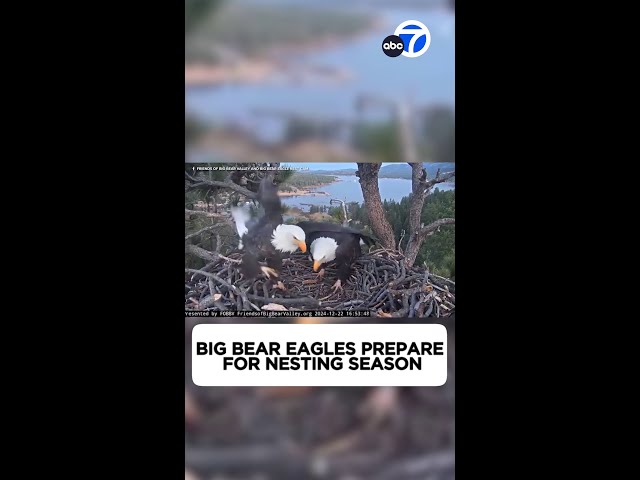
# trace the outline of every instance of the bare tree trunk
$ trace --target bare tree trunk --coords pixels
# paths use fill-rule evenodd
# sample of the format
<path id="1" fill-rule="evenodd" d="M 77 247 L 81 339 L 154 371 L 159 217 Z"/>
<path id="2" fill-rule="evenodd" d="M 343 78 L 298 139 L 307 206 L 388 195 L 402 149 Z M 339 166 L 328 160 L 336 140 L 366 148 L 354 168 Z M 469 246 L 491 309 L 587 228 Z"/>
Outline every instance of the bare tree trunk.
<path id="1" fill-rule="evenodd" d="M 365 207 L 373 230 L 385 248 L 391 249 L 395 249 L 395 237 L 391 226 L 386 218 L 380 194 L 378 183 L 378 175 L 381 165 L 380 163 L 357 163 L 358 169 L 355 175 L 359 177 L 359 180 L 363 194 Z"/>
<path id="2" fill-rule="evenodd" d="M 342 209 L 343 213 L 343 218 L 342 225 L 346 227 L 350 226 L 349 225 L 349 221 L 346 206 L 346 202 L 342 200 L 336 199 L 330 199 L 330 204 L 338 203 L 341 204 Z"/>
<path id="3" fill-rule="evenodd" d="M 412 171 L 412 193 L 410 202 L 409 221 L 409 237 L 405 253 L 405 262 L 407 266 L 413 266 L 421 246 L 426 237 L 432 234 L 440 228 L 440 226 L 455 223 L 455 219 L 447 218 L 438 220 L 426 226 L 421 225 L 421 213 L 426 198 L 431 188 L 437 183 L 441 183 L 454 176 L 454 171 L 441 176 L 439 171 L 434 179 L 428 181 L 426 171 L 421 164 L 410 164 Z"/>
<path id="4" fill-rule="evenodd" d="M 422 208 L 428 191 L 425 187 L 424 183 L 427 176 L 426 171 L 421 163 L 410 163 L 412 170 L 412 191 L 409 209 L 409 235 L 406 249 L 405 250 L 405 262 L 407 266 L 413 266 L 423 240 L 418 233 L 420 229 Z"/>
<path id="5" fill-rule="evenodd" d="M 412 118 L 413 112 L 410 104 L 406 101 L 392 103 L 397 122 L 402 160 L 408 163 L 412 169 L 412 192 L 410 202 L 408 234 L 407 245 L 404 252 L 406 266 L 413 266 L 424 239 L 438 230 L 440 226 L 455 223 L 455 219 L 451 218 L 440 219 L 427 226 L 421 225 L 421 215 L 425 200 L 430 190 L 435 184 L 443 182 L 454 176 L 454 171 L 441 176 L 439 170 L 433 180 L 427 180 L 427 173 L 420 161 L 414 134 Z M 378 175 L 381 164 L 368 164 L 358 163 L 358 171 L 355 175 L 359 176 L 365 202 L 365 206 L 369 215 L 374 232 L 378 235 L 386 248 L 395 248 L 395 238 L 384 212 L 378 186 Z"/>
<path id="6" fill-rule="evenodd" d="M 409 235 L 405 255 L 405 262 L 407 266 L 413 266 L 421 246 L 427 235 L 431 234 L 436 230 L 422 231 L 421 215 L 425 200 L 432 186 L 449 178 L 454 174 L 447 174 L 441 178 L 439 170 L 433 181 L 427 181 L 427 173 L 419 159 L 416 142 L 413 135 L 412 111 L 410 105 L 405 102 L 400 102 L 396 108 L 403 158 L 412 167 L 412 191 L 409 210 Z"/>

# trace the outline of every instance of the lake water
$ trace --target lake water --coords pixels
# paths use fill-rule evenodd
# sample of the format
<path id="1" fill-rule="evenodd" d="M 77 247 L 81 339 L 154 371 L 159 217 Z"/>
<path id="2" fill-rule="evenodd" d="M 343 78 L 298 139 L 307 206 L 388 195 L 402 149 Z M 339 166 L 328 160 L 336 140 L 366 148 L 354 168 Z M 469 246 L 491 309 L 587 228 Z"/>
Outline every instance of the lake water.
<path id="1" fill-rule="evenodd" d="M 338 182 L 313 189 L 319 191 L 328 193 L 329 195 L 282 197 L 283 203 L 291 207 L 297 207 L 305 211 L 309 210 L 309 205 L 324 205 L 329 206 L 332 198 L 343 200 L 347 202 L 364 202 L 362 192 L 357 176 L 338 176 Z M 392 200 L 399 201 L 411 193 L 411 179 L 380 178 L 378 183 L 382 200 Z M 455 185 L 450 183 L 443 183 L 436 186 L 441 190 L 451 190 L 455 188 Z"/>
<path id="2" fill-rule="evenodd" d="M 359 94 L 377 94 L 391 99 L 410 96 L 417 105 L 441 104 L 454 106 L 455 78 L 454 14 L 444 9 L 388 9 L 379 11 L 384 17 L 386 31 L 367 34 L 338 47 L 334 47 L 298 56 L 294 61 L 349 70 L 355 76 L 352 80 L 340 85 L 296 85 L 281 80 L 259 85 L 230 85 L 217 87 L 189 88 L 185 90 L 186 110 L 205 120 L 224 124 L 233 123 L 251 128 L 260 139 L 267 141 L 277 141 L 282 135 L 282 123 L 279 119 L 256 116 L 255 109 L 270 109 L 323 118 L 355 119 L 354 103 Z M 381 42 L 385 36 L 391 34 L 400 23 L 409 19 L 415 19 L 427 24 L 432 37 L 431 46 L 423 56 L 416 58 L 397 57 L 389 59 L 381 50 Z"/>

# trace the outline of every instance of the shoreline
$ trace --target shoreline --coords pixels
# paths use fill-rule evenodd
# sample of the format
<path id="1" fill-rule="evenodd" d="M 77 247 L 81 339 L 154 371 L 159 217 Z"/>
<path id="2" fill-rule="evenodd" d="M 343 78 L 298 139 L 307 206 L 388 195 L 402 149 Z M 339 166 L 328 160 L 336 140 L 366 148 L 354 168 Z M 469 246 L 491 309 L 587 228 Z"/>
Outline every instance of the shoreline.
<path id="1" fill-rule="evenodd" d="M 313 186 L 297 189 L 294 191 L 278 191 L 278 196 L 281 197 L 310 196 L 329 196 L 329 193 L 315 190 L 312 190 L 333 184 L 341 181 L 337 179 L 328 183 L 324 183 Z"/>

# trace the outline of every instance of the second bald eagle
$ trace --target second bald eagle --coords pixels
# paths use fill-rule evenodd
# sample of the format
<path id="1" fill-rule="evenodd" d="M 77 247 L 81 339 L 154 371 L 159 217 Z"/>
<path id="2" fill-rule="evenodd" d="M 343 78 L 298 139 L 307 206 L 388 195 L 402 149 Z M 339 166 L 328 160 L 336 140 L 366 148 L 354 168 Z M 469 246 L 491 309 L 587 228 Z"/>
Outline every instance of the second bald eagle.
<path id="1" fill-rule="evenodd" d="M 331 223 L 304 221 L 297 224 L 305 233 L 307 247 L 312 255 L 314 271 L 321 270 L 320 277 L 324 271 L 323 266 L 334 261 L 337 268 L 337 279 L 332 289 L 337 290 L 342 288 L 342 283 L 348 279 L 353 262 L 361 255 L 361 245 L 372 245 L 376 242 L 372 237 L 357 230 Z"/>

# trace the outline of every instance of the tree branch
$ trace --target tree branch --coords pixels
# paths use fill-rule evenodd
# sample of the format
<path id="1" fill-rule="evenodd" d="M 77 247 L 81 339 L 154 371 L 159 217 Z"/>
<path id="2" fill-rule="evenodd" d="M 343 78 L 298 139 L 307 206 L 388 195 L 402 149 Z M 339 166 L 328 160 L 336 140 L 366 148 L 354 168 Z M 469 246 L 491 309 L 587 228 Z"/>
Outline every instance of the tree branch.
<path id="1" fill-rule="evenodd" d="M 187 244 L 185 247 L 185 251 L 207 261 L 213 262 L 217 261 L 221 259 L 235 263 L 241 263 L 241 261 L 229 258 L 218 253 L 211 252 L 195 245 Z"/>
<path id="2" fill-rule="evenodd" d="M 253 199 L 257 199 L 257 194 L 237 184 L 230 181 L 224 181 L 224 182 L 205 179 L 201 177 L 197 178 L 192 176 L 185 171 L 185 176 L 189 181 L 194 182 L 189 188 L 196 188 L 202 186 L 207 186 L 223 188 L 228 188 L 246 196 L 248 198 Z"/>
<path id="3" fill-rule="evenodd" d="M 329 204 L 333 205 L 335 201 L 336 203 L 340 203 L 342 207 L 344 219 L 343 220 L 343 226 L 348 226 L 349 222 L 349 221 L 346 208 L 345 201 L 338 199 L 331 199 Z"/>
<path id="4" fill-rule="evenodd" d="M 196 273 L 215 280 L 226 287 L 230 290 L 237 294 L 242 294 L 241 290 L 237 287 L 222 279 L 216 274 L 195 269 L 185 268 L 185 272 L 190 273 Z"/>
<path id="5" fill-rule="evenodd" d="M 445 225 L 455 224 L 455 218 L 443 218 L 433 222 L 426 226 L 420 229 L 418 233 L 417 232 L 418 236 L 423 237 L 436 230 L 442 226 Z"/>
<path id="6" fill-rule="evenodd" d="M 425 183 L 425 188 L 428 189 L 439 183 L 445 182 L 446 181 L 455 176 L 455 171 L 451 172 L 448 172 L 441 176 L 438 174 L 434 179 L 430 180 Z"/>
<path id="7" fill-rule="evenodd" d="M 198 231 L 185 236 L 185 241 L 198 235 L 206 231 L 215 229 L 215 228 L 227 225 L 227 223 L 217 223 L 203 228 L 199 230 Z"/>
<path id="8" fill-rule="evenodd" d="M 191 210 L 185 208 L 185 214 L 188 215 L 198 215 L 210 217 L 219 217 L 222 215 L 213 213 L 203 211 Z"/>

